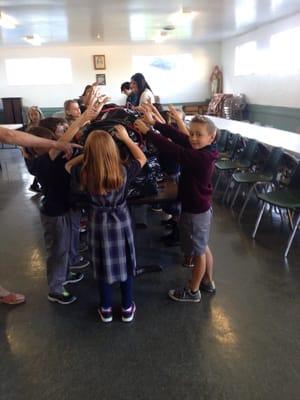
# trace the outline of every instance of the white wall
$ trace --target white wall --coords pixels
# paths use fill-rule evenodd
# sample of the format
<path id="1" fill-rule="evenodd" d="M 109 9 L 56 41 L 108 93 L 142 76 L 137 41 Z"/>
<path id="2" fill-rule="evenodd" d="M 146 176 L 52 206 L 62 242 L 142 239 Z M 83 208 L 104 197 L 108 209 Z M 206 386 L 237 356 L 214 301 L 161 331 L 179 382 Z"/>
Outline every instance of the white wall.
<path id="1" fill-rule="evenodd" d="M 22 97 L 24 106 L 37 105 L 41 107 L 60 107 L 66 98 L 76 98 L 81 94 L 86 84 L 94 82 L 96 73 L 105 73 L 107 85 L 103 87 L 103 92 L 111 96 L 112 102 L 120 104 L 124 102 L 124 98 L 120 92 L 120 83 L 130 79 L 133 73 L 142 71 L 133 71 L 132 64 L 132 56 L 137 55 L 150 56 L 192 53 L 195 73 L 192 84 L 187 84 L 187 77 L 183 76 L 181 82 L 173 82 L 178 88 L 176 95 L 171 98 L 164 91 L 164 87 L 157 87 L 157 83 L 152 81 L 150 76 L 146 78 L 156 95 L 160 96 L 161 102 L 183 102 L 204 100 L 209 97 L 209 76 L 214 65 L 220 63 L 220 43 L 195 46 L 146 45 L 130 46 L 101 46 L 65 47 L 12 48 L 0 50 L 0 97 Z M 69 85 L 43 86 L 7 86 L 4 59 L 10 58 L 52 57 L 71 57 L 73 72 L 73 83 Z M 106 58 L 106 71 L 94 70 L 92 54 L 104 54 Z"/>
<path id="2" fill-rule="evenodd" d="M 222 42 L 222 50 L 221 63 L 224 73 L 224 88 L 226 93 L 245 93 L 248 103 L 256 104 L 300 108 L 300 71 L 283 75 L 279 75 L 268 73 L 245 76 L 234 76 L 234 68 L 235 46 L 254 40 L 257 41 L 257 46 L 258 50 L 267 49 L 269 45 L 270 36 L 276 33 L 300 26 L 300 14 L 266 25 L 261 28 L 244 35 Z M 299 48 L 295 48 L 295 52 L 299 52 Z"/>

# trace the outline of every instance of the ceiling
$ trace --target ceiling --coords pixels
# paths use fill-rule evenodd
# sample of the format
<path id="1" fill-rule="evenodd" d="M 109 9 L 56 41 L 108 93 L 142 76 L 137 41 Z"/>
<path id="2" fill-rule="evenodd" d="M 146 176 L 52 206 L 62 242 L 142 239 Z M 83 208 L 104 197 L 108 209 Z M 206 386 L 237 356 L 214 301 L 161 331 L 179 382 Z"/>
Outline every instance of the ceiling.
<path id="1" fill-rule="evenodd" d="M 169 43 L 196 43 L 217 41 L 249 31 L 269 22 L 300 12 L 300 0 L 202 0 L 155 0 L 79 0 L 34 0 L 4 1 L 0 0 L 0 11 L 10 15 L 18 21 L 17 29 L 5 29 L 0 27 L 0 46 L 31 46 L 22 39 L 28 35 L 40 34 L 44 41 L 43 45 L 91 45 L 152 43 L 154 39 L 160 40 L 164 39 Z M 175 29 L 171 31 L 167 31 L 162 28 L 172 25 Z M 185 13 L 179 13 L 183 9 Z M 194 11 L 193 15 L 188 11 Z"/>

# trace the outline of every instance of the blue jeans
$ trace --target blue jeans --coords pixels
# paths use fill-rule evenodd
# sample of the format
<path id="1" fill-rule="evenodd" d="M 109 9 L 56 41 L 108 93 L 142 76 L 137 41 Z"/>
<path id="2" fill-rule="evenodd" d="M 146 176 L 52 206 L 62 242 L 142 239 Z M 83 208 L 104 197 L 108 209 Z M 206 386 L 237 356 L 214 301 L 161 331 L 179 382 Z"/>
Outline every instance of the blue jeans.
<path id="1" fill-rule="evenodd" d="M 121 295 L 122 299 L 122 307 L 125 309 L 130 308 L 133 302 L 133 278 L 132 276 L 128 276 L 127 280 L 123 282 L 120 282 Z M 101 307 L 105 308 L 109 308 L 112 304 L 111 300 L 112 292 L 112 285 L 107 283 L 103 280 L 99 280 L 100 301 Z"/>

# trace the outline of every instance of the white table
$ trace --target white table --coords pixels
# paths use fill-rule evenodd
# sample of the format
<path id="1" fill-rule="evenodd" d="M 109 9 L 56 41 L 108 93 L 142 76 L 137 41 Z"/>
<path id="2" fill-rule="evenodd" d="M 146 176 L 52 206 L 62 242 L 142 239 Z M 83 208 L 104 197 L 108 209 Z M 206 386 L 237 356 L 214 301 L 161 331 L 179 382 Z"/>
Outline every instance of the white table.
<path id="1" fill-rule="evenodd" d="M 238 121 L 232 120 L 228 120 L 223 118 L 208 116 L 215 124 L 219 129 L 224 129 L 229 131 L 233 133 L 238 133 L 242 136 L 249 138 L 254 139 L 264 144 L 276 147 L 281 147 L 287 151 L 300 154 L 300 134 L 288 131 L 277 129 L 270 127 L 261 126 L 245 122 Z"/>
<path id="2" fill-rule="evenodd" d="M 15 130 L 19 129 L 23 127 L 23 124 L 0 124 L 0 127 L 10 129 Z"/>

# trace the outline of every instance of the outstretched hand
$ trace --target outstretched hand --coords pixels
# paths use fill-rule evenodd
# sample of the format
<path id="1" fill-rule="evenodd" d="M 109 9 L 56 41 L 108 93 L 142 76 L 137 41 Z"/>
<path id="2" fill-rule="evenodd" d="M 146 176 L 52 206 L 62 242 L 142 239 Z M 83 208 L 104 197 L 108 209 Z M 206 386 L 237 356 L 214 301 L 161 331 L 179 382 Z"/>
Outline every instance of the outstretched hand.
<path id="1" fill-rule="evenodd" d="M 147 134 L 149 130 L 149 125 L 148 127 L 142 119 L 137 119 L 134 123 L 134 127 L 136 130 L 144 135 L 146 135 Z"/>
<path id="2" fill-rule="evenodd" d="M 169 112 L 172 118 L 176 121 L 182 119 L 181 116 L 180 112 L 177 110 L 176 109 L 173 105 L 168 105 Z"/>
<path id="3" fill-rule="evenodd" d="M 74 148 L 78 148 L 81 149 L 82 147 L 82 146 L 75 143 L 72 143 L 60 141 L 56 141 L 53 146 L 56 150 L 62 151 L 64 154 L 64 158 L 66 158 L 68 160 L 72 157 Z"/>
<path id="4" fill-rule="evenodd" d="M 138 107 L 139 111 L 141 111 L 143 115 L 141 119 L 147 124 L 152 125 L 154 125 L 156 121 L 155 115 L 152 111 L 148 104 L 145 103 Z"/>
<path id="5" fill-rule="evenodd" d="M 123 142 L 129 139 L 128 133 L 126 129 L 123 125 L 119 124 L 114 126 L 114 130 L 116 131 L 116 137 Z"/>
<path id="6" fill-rule="evenodd" d="M 92 97 L 90 103 L 88 107 L 84 113 L 84 118 L 89 121 L 96 119 L 104 105 L 108 102 L 110 98 L 108 96 L 104 95 L 100 95 L 99 96 L 97 92 L 95 92 Z"/>

